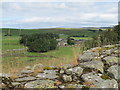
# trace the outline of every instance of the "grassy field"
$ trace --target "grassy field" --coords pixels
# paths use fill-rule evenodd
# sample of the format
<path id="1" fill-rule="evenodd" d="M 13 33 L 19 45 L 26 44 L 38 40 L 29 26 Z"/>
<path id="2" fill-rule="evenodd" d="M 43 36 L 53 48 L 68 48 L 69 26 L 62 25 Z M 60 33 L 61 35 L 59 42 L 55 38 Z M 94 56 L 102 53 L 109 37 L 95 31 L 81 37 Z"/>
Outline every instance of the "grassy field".
<path id="1" fill-rule="evenodd" d="M 94 32 L 84 29 L 75 29 L 71 28 L 63 29 L 65 28 L 60 28 L 58 29 L 33 29 L 35 30 L 29 29 L 25 29 L 20 30 L 16 29 L 10 29 L 10 32 L 9 29 L 3 29 L 2 32 L 2 59 L 3 57 L 2 62 L 3 72 L 6 73 L 14 73 L 19 72 L 19 71 L 27 66 L 32 66 L 39 63 L 43 64 L 45 66 L 59 66 L 65 64 L 77 64 L 77 59 L 80 54 L 80 46 L 78 46 L 60 47 L 55 50 L 44 53 L 35 53 L 27 52 L 27 50 L 25 46 L 19 44 L 20 36 L 21 34 L 25 34 L 42 33 L 46 33 L 51 32 L 56 33 L 60 35 L 60 38 L 66 38 L 71 35 L 84 35 L 82 34 L 89 36 L 84 38 L 73 37 L 73 38 L 78 39 L 83 39 L 87 40 L 91 38 L 92 36 L 97 34 L 99 31 L 92 33 Z M 12 36 L 4 36 L 4 35 L 9 32 Z"/>
<path id="2" fill-rule="evenodd" d="M 14 51 L 9 52 L 4 55 L 3 56 L 2 64 L 3 66 L 3 72 L 7 73 L 10 72 L 8 73 L 13 73 L 17 72 L 22 69 L 26 67 L 26 65 L 28 66 L 32 66 L 39 63 L 43 64 L 44 66 L 48 65 L 46 66 L 59 66 L 65 64 L 76 64 L 77 57 L 79 56 L 80 52 L 80 48 L 78 47 L 61 47 L 59 48 L 55 49 L 57 50 L 50 51 L 46 53 L 31 53 L 24 50 L 22 51 L 16 51 L 15 55 L 14 52 Z"/>
<path id="3" fill-rule="evenodd" d="M 18 70 L 21 70 L 27 66 L 25 65 L 30 66 L 32 66 L 36 64 L 41 63 L 45 66 L 47 65 L 48 66 L 59 66 L 65 64 L 70 64 L 68 63 L 75 64 L 78 56 L 80 52 L 80 47 L 62 47 L 55 49 L 57 50 L 50 51 L 46 53 L 35 53 L 27 52 L 26 47 L 23 47 L 25 46 L 19 44 L 19 41 L 20 37 L 18 36 L 3 36 L 2 41 L 2 49 L 3 55 L 2 62 L 3 72 L 6 73 L 15 73 L 20 71 Z"/>
<path id="4" fill-rule="evenodd" d="M 3 50 L 7 50 L 16 49 L 23 48 L 25 47 L 19 44 L 20 37 L 18 36 L 8 36 L 4 37 L 3 35 L 2 42 L 2 50 L 5 51 Z"/>
<path id="5" fill-rule="evenodd" d="M 84 35 L 90 37 L 91 37 L 99 33 L 98 29 L 97 31 L 96 29 L 95 32 L 88 30 L 90 29 L 86 29 L 82 28 L 84 29 L 80 28 L 54 28 L 50 29 L 2 29 L 2 34 L 5 35 L 7 33 L 9 33 L 13 36 L 18 36 L 23 34 L 27 34 L 40 33 L 50 33 L 50 32 L 58 34 L 65 34 L 61 36 L 69 35 L 67 36 L 78 35 Z"/>

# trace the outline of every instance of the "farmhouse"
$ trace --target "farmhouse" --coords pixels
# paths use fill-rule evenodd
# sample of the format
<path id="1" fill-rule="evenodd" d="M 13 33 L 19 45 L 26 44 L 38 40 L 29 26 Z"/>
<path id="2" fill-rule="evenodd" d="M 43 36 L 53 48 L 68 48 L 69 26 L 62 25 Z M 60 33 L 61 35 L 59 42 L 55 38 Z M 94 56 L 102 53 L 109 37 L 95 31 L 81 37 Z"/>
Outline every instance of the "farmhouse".
<path id="1" fill-rule="evenodd" d="M 79 45 L 85 41 L 86 40 L 81 39 L 79 40 L 74 40 L 75 45 Z"/>
<path id="2" fill-rule="evenodd" d="M 65 39 L 56 39 L 58 42 L 58 46 L 66 46 L 67 44 L 67 40 Z"/>

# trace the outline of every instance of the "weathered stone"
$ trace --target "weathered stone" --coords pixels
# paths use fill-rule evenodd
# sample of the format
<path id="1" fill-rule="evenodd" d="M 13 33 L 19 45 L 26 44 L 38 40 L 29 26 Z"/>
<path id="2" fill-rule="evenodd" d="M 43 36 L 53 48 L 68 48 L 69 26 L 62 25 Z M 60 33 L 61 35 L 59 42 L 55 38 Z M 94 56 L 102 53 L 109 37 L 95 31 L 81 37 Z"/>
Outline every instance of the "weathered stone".
<path id="1" fill-rule="evenodd" d="M 63 81 L 66 82 L 71 82 L 72 80 L 72 79 L 71 75 L 67 75 L 65 73 L 62 77 Z"/>
<path id="2" fill-rule="evenodd" d="M 24 74 L 30 74 L 34 72 L 31 70 L 22 70 L 21 73 Z"/>
<path id="3" fill-rule="evenodd" d="M 113 65 L 115 66 L 111 66 L 107 71 L 111 74 L 115 76 L 113 77 L 116 79 L 118 79 L 118 65 Z"/>
<path id="4" fill-rule="evenodd" d="M 80 76 L 82 74 L 83 70 L 84 69 L 79 66 L 75 67 L 73 69 L 73 74 L 77 74 L 75 75 Z"/>
<path id="5" fill-rule="evenodd" d="M 65 70 L 65 73 L 69 75 L 74 74 L 78 76 L 80 76 L 82 73 L 83 69 L 79 66 L 71 68 Z"/>
<path id="6" fill-rule="evenodd" d="M 120 54 L 120 50 L 116 50 L 112 53 L 119 54 Z"/>
<path id="7" fill-rule="evenodd" d="M 64 70 L 72 67 L 72 65 L 70 64 L 65 64 L 60 67 L 61 68 L 65 69 Z"/>
<path id="8" fill-rule="evenodd" d="M 116 46 L 114 45 L 107 45 L 102 47 L 106 48 L 114 48 Z"/>
<path id="9" fill-rule="evenodd" d="M 94 58 L 99 56 L 99 53 L 93 52 L 85 52 L 84 54 L 79 57 L 78 62 L 81 63 L 90 61 L 96 59 Z"/>
<path id="10" fill-rule="evenodd" d="M 67 73 L 68 75 L 73 73 L 73 68 L 68 68 L 70 69 L 66 69 L 65 71 L 66 75 Z"/>
<path id="11" fill-rule="evenodd" d="M 43 73 L 39 73 L 36 77 L 40 79 L 54 79 L 58 77 L 57 75 L 53 73 L 52 75 L 52 73 L 48 74 Z"/>
<path id="12" fill-rule="evenodd" d="M 44 70 L 43 72 L 46 74 L 57 74 L 56 71 L 57 70 Z"/>
<path id="13" fill-rule="evenodd" d="M 65 85 L 59 85 L 58 87 L 62 89 L 63 88 L 65 88 Z"/>
<path id="14" fill-rule="evenodd" d="M 39 68 L 40 71 L 43 70 L 43 65 L 41 64 L 37 64 L 35 65 L 34 65 L 32 70 L 36 70 L 37 69 L 38 70 Z"/>
<path id="15" fill-rule="evenodd" d="M 103 79 L 96 74 L 94 73 L 87 73 L 89 74 L 84 74 L 80 77 L 82 78 L 84 82 L 89 82 L 93 84 L 94 85 L 101 84 L 99 83 L 103 82 Z"/>
<path id="16" fill-rule="evenodd" d="M 104 64 L 101 62 L 103 61 L 99 61 L 95 60 L 93 61 L 87 62 L 79 64 L 81 66 L 84 68 L 89 68 L 98 70 L 102 73 L 105 71 L 103 70 Z"/>
<path id="17" fill-rule="evenodd" d="M 0 78 L 5 77 L 10 77 L 10 75 L 8 74 L 0 73 Z"/>
<path id="18" fill-rule="evenodd" d="M 118 59 L 120 58 L 112 56 L 108 56 L 102 59 L 108 64 L 111 65 L 117 64 L 118 63 Z"/>
<path id="19" fill-rule="evenodd" d="M 36 77 L 42 79 L 47 79 L 48 78 L 47 74 L 43 73 L 39 73 Z"/>
<path id="20" fill-rule="evenodd" d="M 12 79 L 10 76 L 11 75 L 0 73 L 0 79 L 1 83 L 2 83 L 8 88 L 14 88 L 13 84 L 12 83 L 13 80 Z"/>
<path id="21" fill-rule="evenodd" d="M 94 86 L 94 88 L 117 88 L 118 86 L 118 85 L 117 81 L 113 79 L 112 80 L 106 79 L 108 80 L 105 80 L 101 78 L 96 74 L 92 73 L 87 73 L 89 74 L 84 74 L 82 75 L 82 79 L 86 82 L 91 82 Z"/>
<path id="22" fill-rule="evenodd" d="M 103 55 L 107 56 L 112 54 L 112 50 L 104 50 L 106 51 L 102 52 L 102 56 Z"/>
<path id="23" fill-rule="evenodd" d="M 0 81 L 0 88 L 6 88 L 7 86 L 3 83 Z"/>
<path id="24" fill-rule="evenodd" d="M 12 82 L 12 85 L 15 87 L 19 87 L 21 84 L 22 83 L 16 82 Z"/>
<path id="25" fill-rule="evenodd" d="M 94 47 L 96 48 L 92 48 L 89 50 L 95 52 L 99 52 L 103 49 L 100 47 Z"/>
<path id="26" fill-rule="evenodd" d="M 73 81 L 78 82 L 79 82 L 78 77 L 75 75 L 72 76 L 73 80 Z"/>
<path id="27" fill-rule="evenodd" d="M 19 78 L 15 79 L 15 81 L 20 82 L 24 82 L 36 80 L 36 78 L 31 76 L 27 77 Z"/>
<path id="28" fill-rule="evenodd" d="M 120 47 L 120 44 L 115 44 L 116 47 Z"/>
<path id="29" fill-rule="evenodd" d="M 118 88 L 118 84 L 116 80 L 112 79 L 113 80 L 105 80 L 99 84 L 96 85 L 98 89 L 99 88 Z"/>
<path id="30" fill-rule="evenodd" d="M 51 80 L 37 80 L 35 81 L 29 82 L 25 84 L 25 87 L 28 88 L 44 88 L 42 89 L 47 88 L 56 88 L 56 86 L 54 86 L 55 82 Z"/>
<path id="31" fill-rule="evenodd" d="M 61 74 L 65 73 L 65 70 L 64 69 L 60 69 L 59 72 Z"/>
<path id="32" fill-rule="evenodd" d="M 65 88 L 75 88 L 75 89 L 79 88 L 79 89 L 83 87 L 83 85 L 79 84 L 66 84 Z"/>

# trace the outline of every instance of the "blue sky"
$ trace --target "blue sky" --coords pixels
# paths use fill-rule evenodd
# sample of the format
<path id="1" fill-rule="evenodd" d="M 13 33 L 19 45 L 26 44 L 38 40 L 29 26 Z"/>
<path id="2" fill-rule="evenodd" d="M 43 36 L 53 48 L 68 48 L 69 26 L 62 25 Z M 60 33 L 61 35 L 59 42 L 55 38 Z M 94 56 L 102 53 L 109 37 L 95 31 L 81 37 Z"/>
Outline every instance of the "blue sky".
<path id="1" fill-rule="evenodd" d="M 61 27 L 72 28 L 87 27 L 91 27 L 91 26 L 95 27 L 99 27 L 112 26 L 117 24 L 118 20 L 118 2 L 2 2 L 2 16 L 0 16 L 0 23 L 2 23 L 2 27 L 5 28 L 50 28 Z"/>

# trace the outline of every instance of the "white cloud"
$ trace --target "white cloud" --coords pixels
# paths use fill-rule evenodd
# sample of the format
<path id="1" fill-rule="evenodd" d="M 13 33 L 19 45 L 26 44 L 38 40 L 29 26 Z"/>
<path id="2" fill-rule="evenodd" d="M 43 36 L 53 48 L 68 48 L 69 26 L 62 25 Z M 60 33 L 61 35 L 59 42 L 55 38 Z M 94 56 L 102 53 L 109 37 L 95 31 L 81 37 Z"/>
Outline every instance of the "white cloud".
<path id="1" fill-rule="evenodd" d="M 65 25 L 72 27 L 76 26 L 80 27 L 78 26 L 82 25 L 80 26 L 84 25 L 89 26 L 87 25 L 99 26 L 103 25 L 103 26 L 107 25 L 111 25 L 117 22 L 117 3 L 105 3 L 85 2 L 87 3 L 83 2 L 78 3 L 74 2 L 68 2 L 70 3 L 63 2 L 57 3 L 59 2 L 50 3 L 52 2 L 36 2 L 28 2 L 14 3 L 10 3 L 6 2 L 3 7 L 4 11 L 3 13 L 4 17 L 2 18 L 5 18 L 4 25 L 8 26 L 12 25 L 15 26 L 16 24 L 20 25 L 24 27 L 27 24 L 29 24 L 30 27 L 35 26 L 36 26 L 37 22 L 42 27 L 47 27 L 50 25 L 54 26 Z M 101 23 L 104 23 L 104 25 L 103 24 Z"/>
<path id="2" fill-rule="evenodd" d="M 120 0 L 16 0 L 18 1 L 14 0 L 3 0 L 3 2 L 118 2 Z"/>

